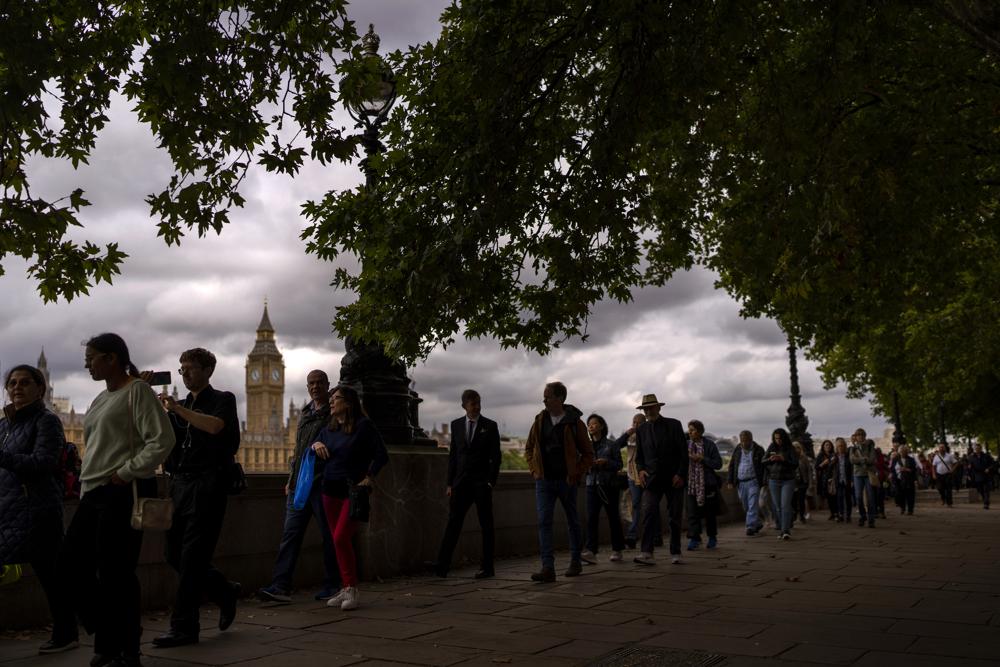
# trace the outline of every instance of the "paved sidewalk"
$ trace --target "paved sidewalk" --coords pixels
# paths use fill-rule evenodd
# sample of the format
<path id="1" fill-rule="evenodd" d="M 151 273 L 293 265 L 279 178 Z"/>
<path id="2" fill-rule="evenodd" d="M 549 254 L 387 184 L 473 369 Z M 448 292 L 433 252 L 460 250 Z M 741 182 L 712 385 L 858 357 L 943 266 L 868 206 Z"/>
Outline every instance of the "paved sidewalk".
<path id="1" fill-rule="evenodd" d="M 527 581 L 538 561 L 522 559 L 500 562 L 494 580 L 474 581 L 470 567 L 445 580 L 428 577 L 398 579 L 362 586 L 362 608 L 346 614 L 310 600 L 279 607 L 244 601 L 235 625 L 227 632 L 204 631 L 201 644 L 162 651 L 143 644 L 147 667 L 236 664 L 257 667 L 365 665 L 468 665 L 693 664 L 744 666 L 778 662 L 920 667 L 960 664 L 966 667 L 994 666 L 1000 662 L 1000 510 L 985 511 L 973 504 L 944 509 L 924 496 L 913 517 L 892 513 L 874 529 L 830 523 L 821 511 L 805 526 L 796 526 L 791 542 L 776 541 L 773 530 L 749 539 L 738 526 L 722 527 L 718 550 L 686 552 L 684 565 L 672 566 L 663 551 L 655 568 L 633 565 L 629 551 L 623 564 L 606 563 L 606 549 L 599 565 L 586 567 L 584 576 L 539 585 Z M 91 655 L 90 645 L 58 656 L 34 656 L 43 634 L 7 636 L 0 639 L 0 667 L 86 665 Z M 147 642 L 168 624 L 163 613 L 145 617 Z M 600 659 L 628 649 L 633 654 L 617 661 Z M 203 614 L 204 627 L 214 626 L 215 610 Z M 558 554 L 558 572 L 566 566 L 566 554 Z"/>

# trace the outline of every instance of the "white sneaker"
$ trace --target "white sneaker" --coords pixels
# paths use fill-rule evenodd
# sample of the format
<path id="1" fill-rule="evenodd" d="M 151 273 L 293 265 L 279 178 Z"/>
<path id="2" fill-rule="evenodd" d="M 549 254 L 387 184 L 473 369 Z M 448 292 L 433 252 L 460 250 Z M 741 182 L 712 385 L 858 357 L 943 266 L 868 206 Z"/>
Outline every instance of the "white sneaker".
<path id="1" fill-rule="evenodd" d="M 581 559 L 584 563 L 591 564 L 596 564 L 596 556 L 593 551 L 587 550 L 583 550 L 581 553 Z"/>
<path id="2" fill-rule="evenodd" d="M 327 606 L 332 607 L 340 607 L 343 601 L 347 598 L 347 588 L 342 588 L 339 592 L 327 600 Z"/>
<path id="3" fill-rule="evenodd" d="M 610 562 L 618 562 L 622 561 L 623 556 L 621 551 L 613 551 L 609 559 Z"/>
<path id="4" fill-rule="evenodd" d="M 341 605 L 341 610 L 346 611 L 358 608 L 360 601 L 360 595 L 357 587 L 349 587 L 344 589 L 345 595 Z"/>
<path id="5" fill-rule="evenodd" d="M 682 560 L 680 555 L 673 555 L 671 559 L 671 563 L 675 565 L 677 565 L 682 564 Z"/>

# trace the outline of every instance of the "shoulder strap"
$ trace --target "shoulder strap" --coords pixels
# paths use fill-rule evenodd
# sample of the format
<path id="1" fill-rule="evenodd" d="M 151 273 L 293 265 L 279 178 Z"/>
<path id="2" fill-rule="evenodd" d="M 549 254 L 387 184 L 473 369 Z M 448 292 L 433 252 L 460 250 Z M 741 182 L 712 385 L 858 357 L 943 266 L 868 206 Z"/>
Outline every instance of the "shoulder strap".
<path id="1" fill-rule="evenodd" d="M 127 403 L 129 427 L 128 428 L 128 438 L 130 458 L 134 457 L 134 448 L 133 433 L 135 430 L 133 412 L 133 385 L 136 381 L 132 379 L 127 388 Z M 133 500 L 133 512 L 138 506 L 137 482 L 134 478 L 132 482 Z"/>

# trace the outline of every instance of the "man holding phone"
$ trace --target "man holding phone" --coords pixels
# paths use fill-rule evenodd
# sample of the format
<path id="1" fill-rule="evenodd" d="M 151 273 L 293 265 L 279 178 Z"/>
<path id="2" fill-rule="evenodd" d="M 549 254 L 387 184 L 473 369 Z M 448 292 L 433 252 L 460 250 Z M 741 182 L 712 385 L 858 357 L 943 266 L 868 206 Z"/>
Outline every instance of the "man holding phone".
<path id="1" fill-rule="evenodd" d="M 169 631 L 153 640 L 153 647 L 169 648 L 198 642 L 200 629 L 199 609 L 203 595 L 220 606 L 219 629 L 226 630 L 235 618 L 240 585 L 230 581 L 210 563 L 222 528 L 227 502 L 226 469 L 232 462 L 240 443 L 240 431 L 235 397 L 232 393 L 214 389 L 209 382 L 216 365 L 216 356 L 203 348 L 194 348 L 181 353 L 179 373 L 189 393 L 181 403 L 165 393 L 159 395 L 174 430 L 176 444 L 165 467 L 172 477 L 173 525 L 166 535 L 166 560 L 179 574 L 179 582 Z"/>

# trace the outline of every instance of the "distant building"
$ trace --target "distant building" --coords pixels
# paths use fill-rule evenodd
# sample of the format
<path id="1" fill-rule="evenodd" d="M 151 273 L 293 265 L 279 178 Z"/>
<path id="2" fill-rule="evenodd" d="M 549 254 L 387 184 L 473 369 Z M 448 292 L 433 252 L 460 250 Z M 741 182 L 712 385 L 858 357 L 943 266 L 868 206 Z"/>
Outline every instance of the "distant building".
<path id="1" fill-rule="evenodd" d="M 257 328 L 254 346 L 248 355 L 245 366 L 246 420 L 243 424 L 240 449 L 237 458 L 247 472 L 287 472 L 288 462 L 294 451 L 295 437 L 301 410 L 290 401 L 288 420 L 284 420 L 284 408 L 285 368 L 282 355 L 276 345 L 275 332 L 265 303 L 262 318 Z"/>

